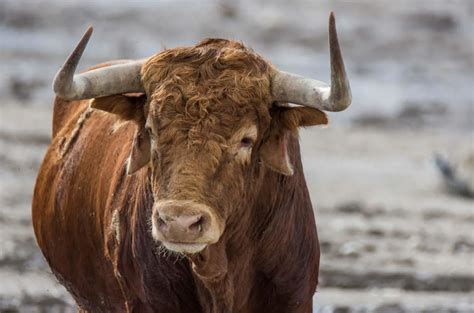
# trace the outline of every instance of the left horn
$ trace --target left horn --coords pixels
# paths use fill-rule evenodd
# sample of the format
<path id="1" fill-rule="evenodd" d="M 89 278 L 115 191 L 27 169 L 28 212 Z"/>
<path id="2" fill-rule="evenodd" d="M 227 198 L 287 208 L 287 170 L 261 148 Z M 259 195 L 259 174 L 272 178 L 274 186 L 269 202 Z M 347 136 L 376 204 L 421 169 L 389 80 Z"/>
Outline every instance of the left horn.
<path id="1" fill-rule="evenodd" d="M 82 74 L 74 75 L 78 63 L 86 47 L 93 30 L 90 26 L 74 50 L 57 73 L 54 79 L 53 85 L 53 89 L 56 95 L 67 100 L 73 100 L 86 99 L 124 93 L 144 92 L 141 82 L 140 72 L 144 61 L 141 60 L 123 64 L 114 65 L 89 71 Z"/>
<path id="2" fill-rule="evenodd" d="M 271 92 L 274 100 L 280 102 L 287 102 L 315 108 L 326 111 L 341 111 L 347 108 L 351 102 L 351 92 L 349 82 L 346 75 L 342 55 L 337 36 L 334 13 L 331 12 L 329 18 L 329 38 L 331 66 L 331 86 L 328 86 L 326 83 L 286 72 L 278 71 L 272 79 L 272 87 Z"/>

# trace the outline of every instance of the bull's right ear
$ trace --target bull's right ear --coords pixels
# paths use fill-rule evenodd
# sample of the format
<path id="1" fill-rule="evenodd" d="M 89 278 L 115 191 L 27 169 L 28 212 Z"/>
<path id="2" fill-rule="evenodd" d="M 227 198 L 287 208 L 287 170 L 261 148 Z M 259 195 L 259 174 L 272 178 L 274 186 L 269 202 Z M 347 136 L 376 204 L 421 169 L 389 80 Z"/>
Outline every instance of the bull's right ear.
<path id="1" fill-rule="evenodd" d="M 134 137 L 129 158 L 127 159 L 126 170 L 128 175 L 133 174 L 146 165 L 150 162 L 151 154 L 151 147 L 150 138 L 148 133 L 144 127 L 141 129 L 137 130 Z"/>
<path id="2" fill-rule="evenodd" d="M 145 119 L 144 111 L 144 107 L 146 103 L 146 96 L 143 94 L 129 94 L 125 95 L 114 95 L 105 97 L 95 98 L 92 100 L 91 105 L 92 108 L 114 114 L 122 121 L 133 121 L 138 124 L 143 123 L 143 127 Z"/>
<path id="3" fill-rule="evenodd" d="M 149 135 L 145 128 L 145 118 L 144 107 L 146 103 L 146 96 L 142 94 L 132 94 L 128 95 L 116 95 L 93 99 L 91 106 L 93 108 L 114 114 L 122 121 L 133 121 L 137 127 L 131 147 L 131 151 L 126 164 L 126 170 L 128 175 L 133 174 L 150 162 L 151 146 Z"/>

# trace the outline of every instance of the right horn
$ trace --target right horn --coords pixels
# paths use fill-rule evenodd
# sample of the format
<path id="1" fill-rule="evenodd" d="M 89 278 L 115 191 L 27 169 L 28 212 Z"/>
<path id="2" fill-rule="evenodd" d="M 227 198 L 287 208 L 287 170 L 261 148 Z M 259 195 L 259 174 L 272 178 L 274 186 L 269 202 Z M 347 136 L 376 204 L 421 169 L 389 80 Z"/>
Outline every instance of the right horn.
<path id="1" fill-rule="evenodd" d="M 331 12 L 329 18 L 329 38 L 331 66 L 331 86 L 328 86 L 326 83 L 286 72 L 278 71 L 272 79 L 272 83 L 271 92 L 274 100 L 278 102 L 287 102 L 315 108 L 326 111 L 341 111 L 347 108 L 351 102 L 351 92 L 349 82 L 346 75 L 340 47 L 338 41 L 336 29 L 334 13 Z"/>
<path id="2" fill-rule="evenodd" d="M 142 60 L 128 63 L 109 66 L 89 71 L 82 74 L 74 75 L 77 65 L 93 31 L 92 27 L 89 27 L 74 50 L 57 73 L 54 79 L 53 85 L 53 89 L 56 95 L 66 100 L 76 100 L 93 98 L 106 96 L 125 93 L 144 92 L 141 82 L 140 72 L 144 61 Z"/>

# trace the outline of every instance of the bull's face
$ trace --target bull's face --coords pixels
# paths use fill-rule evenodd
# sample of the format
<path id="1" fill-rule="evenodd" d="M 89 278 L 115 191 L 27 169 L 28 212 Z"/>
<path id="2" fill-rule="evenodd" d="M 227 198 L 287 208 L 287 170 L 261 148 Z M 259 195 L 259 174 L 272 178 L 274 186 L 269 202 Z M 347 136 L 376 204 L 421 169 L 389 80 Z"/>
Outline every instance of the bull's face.
<path id="1" fill-rule="evenodd" d="M 256 114 L 243 109 L 233 115 L 218 104 L 206 108 L 207 113 L 195 113 L 207 115 L 200 118 L 196 116 L 187 118 L 176 112 L 168 112 L 170 116 L 159 110 L 157 115 L 150 114 L 147 121 L 148 130 L 151 141 L 151 165 L 153 173 L 153 189 L 155 201 L 152 219 L 152 233 L 154 238 L 162 243 L 166 248 L 177 252 L 194 253 L 218 241 L 225 229 L 226 223 L 235 214 L 239 214 L 238 209 L 248 204 L 244 199 L 248 199 L 248 187 L 252 185 L 257 162 L 256 156 L 252 153 L 259 137 Z"/>
<path id="2" fill-rule="evenodd" d="M 203 249 L 206 245 L 216 243 L 224 231 L 226 222 L 235 210 L 243 205 L 247 187 L 250 185 L 255 170 L 256 158 L 252 156 L 253 147 L 259 138 L 257 113 L 252 105 L 240 107 L 221 98 L 221 102 L 196 103 L 191 100 L 184 105 L 157 100 L 152 100 L 146 126 L 151 140 L 151 165 L 153 173 L 152 187 L 155 200 L 152 219 L 152 236 L 170 250 L 189 253 L 197 252 Z M 210 98 L 202 98 L 207 102 Z"/>
<path id="3" fill-rule="evenodd" d="M 170 250 L 189 254 L 196 253 L 221 240 L 229 229 L 242 222 L 252 208 L 252 202 L 264 174 L 269 170 L 285 175 L 293 175 L 293 170 L 287 150 L 288 138 L 294 134 L 298 127 L 328 123 L 325 114 L 319 110 L 341 111 L 351 103 L 350 91 L 336 34 L 334 16 L 331 14 L 329 26 L 331 57 L 331 87 L 318 81 L 279 71 L 253 52 L 237 42 L 216 39 L 203 42 L 194 47 L 167 50 L 146 60 L 120 64 L 74 76 L 74 71 L 93 29 L 89 29 L 55 78 L 54 89 L 58 96 L 68 100 L 95 98 L 91 107 L 117 114 L 121 119 L 135 122 L 137 129 L 127 164 L 127 173 L 132 174 L 145 167 L 151 171 L 151 187 L 155 201 L 152 209 L 151 220 L 153 238 Z M 301 104 L 302 107 L 281 106 L 286 102 Z M 139 92 L 139 96 L 123 95 L 130 92 Z"/>

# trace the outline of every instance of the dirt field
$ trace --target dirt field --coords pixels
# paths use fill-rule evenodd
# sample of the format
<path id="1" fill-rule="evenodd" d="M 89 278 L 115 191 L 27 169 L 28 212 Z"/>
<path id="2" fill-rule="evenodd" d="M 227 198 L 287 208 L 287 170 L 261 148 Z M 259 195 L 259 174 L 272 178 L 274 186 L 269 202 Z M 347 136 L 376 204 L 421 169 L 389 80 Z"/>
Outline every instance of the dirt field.
<path id="1" fill-rule="evenodd" d="M 305 172 L 313 200 L 322 250 L 320 286 L 314 298 L 314 312 L 474 312 L 474 201 L 446 192 L 434 163 L 434 153 L 444 155 L 457 166 L 474 154 L 474 95 L 472 90 L 474 67 L 474 6 L 472 1 L 416 0 L 408 1 L 233 1 L 142 1 L 118 6 L 111 1 L 5 0 L 0 3 L 0 256 L 0 312 L 75 312 L 71 298 L 51 275 L 35 242 L 31 226 L 30 205 L 35 176 L 50 138 L 52 92 L 50 86 L 54 73 L 87 25 L 94 24 L 96 31 L 87 50 L 81 67 L 116 58 L 142 58 L 167 47 L 192 44 L 205 37 L 228 37 L 242 40 L 283 69 L 326 80 L 329 76 L 326 27 L 328 11 L 335 10 L 344 54 L 353 89 L 353 107 L 345 113 L 332 114 L 330 127 L 302 131 L 301 136 Z M 468 163 L 458 171 L 469 180 L 474 181 Z"/>

